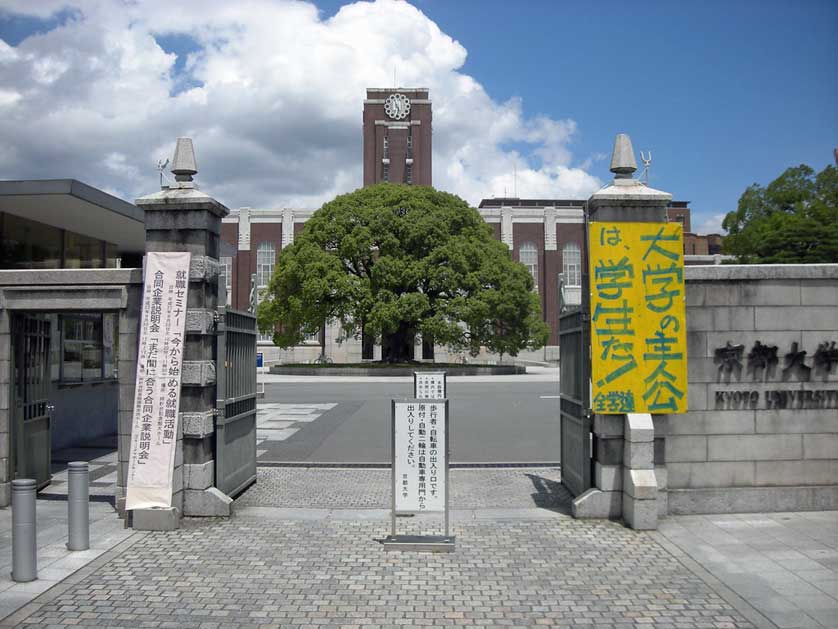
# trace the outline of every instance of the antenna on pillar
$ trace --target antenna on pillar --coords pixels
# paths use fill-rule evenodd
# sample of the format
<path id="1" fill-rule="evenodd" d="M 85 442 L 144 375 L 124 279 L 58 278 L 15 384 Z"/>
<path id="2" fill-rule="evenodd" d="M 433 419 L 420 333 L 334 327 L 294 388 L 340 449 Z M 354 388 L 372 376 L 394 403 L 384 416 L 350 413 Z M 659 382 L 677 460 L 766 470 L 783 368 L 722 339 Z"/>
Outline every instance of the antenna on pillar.
<path id="1" fill-rule="evenodd" d="M 156 167 L 159 173 L 160 183 L 160 187 L 163 188 L 164 171 L 166 167 L 169 163 L 169 159 L 166 157 L 165 161 L 162 159 L 158 159 Z"/>
<path id="2" fill-rule="evenodd" d="M 641 149 L 640 154 L 641 160 L 644 165 L 644 169 L 642 175 L 645 183 L 648 184 L 650 165 L 652 161 L 652 157 L 651 150 L 648 151 L 648 155 L 646 157 Z"/>

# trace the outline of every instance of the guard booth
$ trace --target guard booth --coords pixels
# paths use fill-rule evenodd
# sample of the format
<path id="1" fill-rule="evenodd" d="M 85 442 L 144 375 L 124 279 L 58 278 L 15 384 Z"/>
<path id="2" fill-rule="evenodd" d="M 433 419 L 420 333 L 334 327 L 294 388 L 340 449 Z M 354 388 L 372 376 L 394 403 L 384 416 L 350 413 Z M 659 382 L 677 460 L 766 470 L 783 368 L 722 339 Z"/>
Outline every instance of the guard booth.
<path id="1" fill-rule="evenodd" d="M 97 483 L 106 495 L 109 488 L 104 486 L 117 476 L 117 463 L 109 454 L 117 449 L 120 387 L 128 383 L 121 367 L 135 359 L 129 339 L 131 299 L 141 281 L 141 271 L 130 268 L 140 266 L 144 244 L 143 213 L 133 205 L 74 179 L 0 181 L 0 507 L 8 504 L 12 479 L 34 478 L 40 491 L 54 495 L 66 490 L 65 471 L 68 460 L 99 460 Z"/>

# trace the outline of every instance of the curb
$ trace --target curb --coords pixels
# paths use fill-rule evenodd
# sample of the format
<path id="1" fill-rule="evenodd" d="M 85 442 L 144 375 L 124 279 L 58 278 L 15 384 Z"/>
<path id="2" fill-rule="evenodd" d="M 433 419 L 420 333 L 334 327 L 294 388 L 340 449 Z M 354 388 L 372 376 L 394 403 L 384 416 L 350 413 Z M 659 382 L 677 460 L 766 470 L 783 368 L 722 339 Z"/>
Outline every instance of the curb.
<path id="1" fill-rule="evenodd" d="M 283 375 L 319 377 L 349 376 L 364 377 L 376 376 L 388 378 L 393 377 L 412 377 L 415 372 L 444 370 L 447 376 L 513 375 L 527 375 L 526 366 L 514 365 L 446 367 L 442 369 L 418 365 L 414 367 L 388 367 L 366 368 L 314 367 L 274 366 L 270 368 L 268 373 L 272 375 Z"/>

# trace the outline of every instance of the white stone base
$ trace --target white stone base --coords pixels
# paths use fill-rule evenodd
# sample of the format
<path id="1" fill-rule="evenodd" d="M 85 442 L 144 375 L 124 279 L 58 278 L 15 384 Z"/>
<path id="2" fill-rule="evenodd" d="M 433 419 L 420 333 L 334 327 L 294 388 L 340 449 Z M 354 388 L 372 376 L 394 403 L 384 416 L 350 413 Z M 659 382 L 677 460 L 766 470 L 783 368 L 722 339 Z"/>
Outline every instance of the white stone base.
<path id="1" fill-rule="evenodd" d="M 167 508 L 159 508 L 137 509 L 132 510 L 132 528 L 136 530 L 151 531 L 171 531 L 179 528 L 180 520 L 180 513 L 176 507 L 171 507 Z"/>
<path id="2" fill-rule="evenodd" d="M 187 489 L 184 493 L 184 514 L 187 516 L 210 517 L 228 517 L 232 515 L 233 505 L 233 499 L 214 487 L 203 490 L 195 490 Z"/>
<path id="3" fill-rule="evenodd" d="M 574 518 L 619 518 L 622 512 L 622 492 L 618 491 L 604 492 L 597 489 L 590 489 L 585 492 L 573 500 L 572 505 L 572 514 Z"/>

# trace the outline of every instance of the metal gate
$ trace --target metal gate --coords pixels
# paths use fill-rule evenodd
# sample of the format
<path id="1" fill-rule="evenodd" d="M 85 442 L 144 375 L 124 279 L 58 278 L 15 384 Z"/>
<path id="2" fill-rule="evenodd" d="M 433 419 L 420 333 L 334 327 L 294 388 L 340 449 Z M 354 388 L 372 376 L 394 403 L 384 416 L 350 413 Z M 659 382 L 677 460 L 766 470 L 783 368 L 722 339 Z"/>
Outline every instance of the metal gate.
<path id="1" fill-rule="evenodd" d="M 220 307 L 217 342 L 217 396 L 215 473 L 216 487 L 229 496 L 234 497 L 256 481 L 256 435 L 257 407 L 256 355 L 257 329 L 255 314 Z"/>
<path id="2" fill-rule="evenodd" d="M 13 416 L 12 429 L 14 437 L 13 472 L 15 478 L 31 478 L 36 480 L 39 489 L 49 484 L 51 477 L 51 415 L 52 407 L 49 401 L 51 384 L 49 368 L 50 334 L 50 322 L 45 315 L 17 314 L 12 319 L 12 382 L 11 387 Z"/>
<path id="3" fill-rule="evenodd" d="M 561 314 L 559 330 L 560 346 L 560 405 L 561 427 L 561 474 L 562 482 L 575 497 L 591 487 L 591 420 L 589 387 L 590 371 L 589 317 L 583 308 L 577 308 Z"/>

